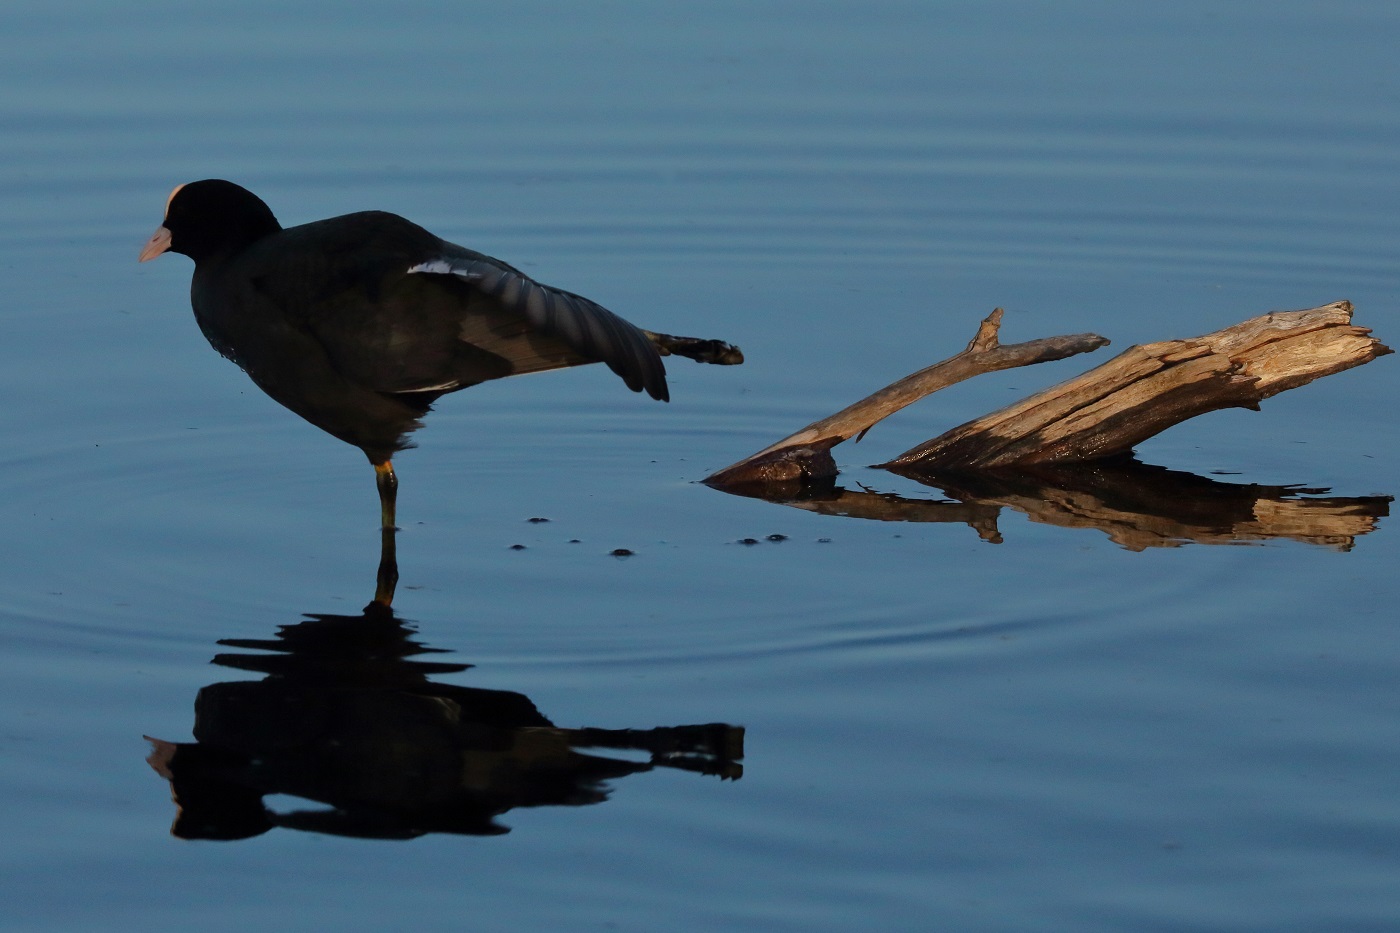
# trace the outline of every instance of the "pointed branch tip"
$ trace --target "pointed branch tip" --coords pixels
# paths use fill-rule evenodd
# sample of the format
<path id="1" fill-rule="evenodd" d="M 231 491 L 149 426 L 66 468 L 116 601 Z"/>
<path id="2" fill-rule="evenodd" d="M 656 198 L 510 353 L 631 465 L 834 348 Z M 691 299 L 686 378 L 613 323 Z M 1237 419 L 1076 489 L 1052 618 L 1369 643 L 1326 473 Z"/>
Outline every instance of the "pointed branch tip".
<path id="1" fill-rule="evenodd" d="M 997 307 L 987 317 L 980 322 L 977 333 L 967 346 L 965 353 L 984 352 L 996 349 L 999 345 L 999 327 L 1004 315 L 1003 308 Z"/>

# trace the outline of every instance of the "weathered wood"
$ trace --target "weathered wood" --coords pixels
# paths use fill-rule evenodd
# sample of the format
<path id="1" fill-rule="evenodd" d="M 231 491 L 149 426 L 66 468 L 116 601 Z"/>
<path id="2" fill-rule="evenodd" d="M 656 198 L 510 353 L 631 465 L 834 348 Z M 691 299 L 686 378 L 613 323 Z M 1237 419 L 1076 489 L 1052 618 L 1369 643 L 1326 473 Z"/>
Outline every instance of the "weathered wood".
<path id="1" fill-rule="evenodd" d="M 1363 328 L 1351 325 L 1352 305 L 1341 301 L 1308 310 L 1270 313 L 1200 337 L 1135 346 L 1101 366 L 991 414 L 973 420 L 900 455 L 881 467 L 944 471 L 1092 460 L 1124 455 L 1141 442 L 1182 421 L 1210 411 L 1231 407 L 1257 408 L 1261 400 L 1321 377 L 1357 366 L 1392 351 Z"/>
<path id="2" fill-rule="evenodd" d="M 964 350 L 948 359 L 906 377 L 843 410 L 818 421 L 760 451 L 707 477 L 705 483 L 725 487 L 749 483 L 808 481 L 836 475 L 837 469 L 829 449 L 845 440 L 862 435 L 874 424 L 931 393 L 983 373 L 1061 359 L 1100 348 L 1110 341 L 1093 333 L 1046 338 L 1004 346 L 999 343 L 998 332 L 1003 313 L 999 307 L 981 322 L 977 333 Z"/>
<path id="3" fill-rule="evenodd" d="M 1188 418 L 1227 407 L 1255 408 L 1268 397 L 1393 352 L 1363 328 L 1351 325 L 1352 304 L 1341 301 L 1308 310 L 1270 313 L 1200 337 L 1134 346 L 1100 367 L 938 436 L 879 466 L 898 471 L 946 472 L 1052 463 L 1086 462 L 1122 456 L 1146 439 Z M 766 483 L 808 483 L 838 475 L 831 448 L 852 436 L 859 437 L 878 421 L 930 393 L 981 373 L 1063 358 L 1108 344 L 1106 339 L 1089 333 L 1000 346 L 997 333 L 1002 314 L 999 308 L 981 323 L 977 335 L 961 353 L 912 375 L 706 478 L 705 483 L 723 488 Z"/>

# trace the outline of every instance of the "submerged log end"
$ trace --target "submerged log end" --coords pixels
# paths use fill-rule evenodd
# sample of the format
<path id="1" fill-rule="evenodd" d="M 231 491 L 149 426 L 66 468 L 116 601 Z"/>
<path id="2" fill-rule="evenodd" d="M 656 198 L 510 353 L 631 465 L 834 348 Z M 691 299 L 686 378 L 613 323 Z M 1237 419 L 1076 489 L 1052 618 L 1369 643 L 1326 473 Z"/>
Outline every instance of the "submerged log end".
<path id="1" fill-rule="evenodd" d="M 716 472 L 701 481 L 712 487 L 725 488 L 753 484 L 788 483 L 796 482 L 804 483 L 836 477 L 838 470 L 830 451 L 834 442 L 784 447 L 746 459 Z"/>

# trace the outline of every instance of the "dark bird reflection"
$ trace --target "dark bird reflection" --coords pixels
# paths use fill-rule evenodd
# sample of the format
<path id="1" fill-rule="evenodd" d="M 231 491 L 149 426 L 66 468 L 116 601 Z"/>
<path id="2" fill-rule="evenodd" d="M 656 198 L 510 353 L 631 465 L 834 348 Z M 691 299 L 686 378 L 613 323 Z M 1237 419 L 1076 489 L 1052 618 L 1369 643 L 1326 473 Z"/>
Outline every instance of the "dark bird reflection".
<path id="1" fill-rule="evenodd" d="M 908 478 L 943 492 L 949 499 L 935 501 L 837 486 L 833 481 L 815 484 L 753 484 L 728 491 L 819 513 L 887 521 L 967 523 L 984 541 L 1002 543 L 998 520 L 1004 507 L 1022 513 L 1038 523 L 1099 530 L 1119 545 L 1133 551 L 1187 544 L 1239 544 L 1284 539 L 1349 551 L 1358 537 L 1376 530 L 1379 519 L 1388 516 L 1392 496 L 1335 497 L 1326 488 L 1232 483 L 1152 465 L 1128 457 L 1092 463 L 952 474 L 902 473 Z"/>
<path id="2" fill-rule="evenodd" d="M 515 807 L 596 804 L 608 799 L 607 782 L 664 766 L 734 780 L 742 775 L 744 729 L 719 723 L 637 729 L 557 728 L 524 694 L 435 682 L 432 677 L 464 671 L 472 665 L 430 659 L 444 651 L 424 646 L 392 608 L 392 550 L 381 563 L 378 596 L 358 615 L 310 614 L 301 622 L 280 627 L 273 639 L 224 639 L 218 643 L 240 651 L 215 655 L 213 664 L 266 675 L 262 680 L 215 683 L 200 690 L 195 703 L 194 743 L 175 743 L 154 739 L 148 763 L 169 782 L 178 811 L 171 832 L 181 838 L 234 840 L 260 835 L 275 827 L 362 838 L 405 839 L 432 833 L 495 835 L 509 831 L 495 819 Z M 286 794 L 317 805 L 276 813 L 263 798 Z"/>

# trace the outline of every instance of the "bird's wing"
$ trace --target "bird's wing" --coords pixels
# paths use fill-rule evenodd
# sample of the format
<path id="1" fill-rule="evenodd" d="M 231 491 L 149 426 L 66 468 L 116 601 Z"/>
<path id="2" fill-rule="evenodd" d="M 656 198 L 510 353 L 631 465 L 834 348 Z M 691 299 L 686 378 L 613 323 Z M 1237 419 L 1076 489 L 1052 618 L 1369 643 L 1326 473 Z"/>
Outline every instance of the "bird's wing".
<path id="1" fill-rule="evenodd" d="M 245 303 L 276 323 L 297 327 L 318 342 L 336 373 L 360 386 L 385 394 L 439 394 L 500 377 L 595 362 L 605 362 L 631 388 L 665 401 L 668 396 L 664 369 L 657 349 L 644 332 L 587 298 L 540 284 L 505 263 L 448 242 L 395 214 L 364 212 L 290 228 L 264 240 L 241 256 L 230 276 L 243 276 L 256 295 Z"/>
<path id="2" fill-rule="evenodd" d="M 410 276 L 445 277 L 463 283 L 521 322 L 520 334 L 511 334 L 509 326 L 480 307 L 461 321 L 461 339 L 490 352 L 505 353 L 515 365 L 514 372 L 529 372 L 586 362 L 605 362 L 633 391 L 647 391 L 653 398 L 668 400 L 664 366 L 653 342 L 638 328 L 602 306 L 582 296 L 536 282 L 519 271 L 490 258 L 462 249 L 460 255 L 446 254 L 413 264 L 405 272 Z M 527 334 L 545 339 L 529 341 Z"/>

